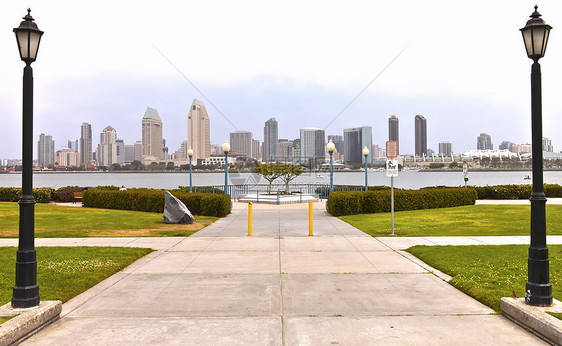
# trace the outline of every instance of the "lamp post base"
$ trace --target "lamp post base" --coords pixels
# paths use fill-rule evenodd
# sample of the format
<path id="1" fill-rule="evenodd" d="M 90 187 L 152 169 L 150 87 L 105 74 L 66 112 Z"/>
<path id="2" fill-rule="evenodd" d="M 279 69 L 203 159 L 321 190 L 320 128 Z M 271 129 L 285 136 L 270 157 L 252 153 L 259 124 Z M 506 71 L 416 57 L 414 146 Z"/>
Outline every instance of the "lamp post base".
<path id="1" fill-rule="evenodd" d="M 544 284 L 539 284 L 527 282 L 526 286 L 525 301 L 526 304 L 534 306 L 551 306 L 553 302 L 552 290 L 552 286 L 550 283 Z M 531 294 L 532 291 L 535 294 Z"/>

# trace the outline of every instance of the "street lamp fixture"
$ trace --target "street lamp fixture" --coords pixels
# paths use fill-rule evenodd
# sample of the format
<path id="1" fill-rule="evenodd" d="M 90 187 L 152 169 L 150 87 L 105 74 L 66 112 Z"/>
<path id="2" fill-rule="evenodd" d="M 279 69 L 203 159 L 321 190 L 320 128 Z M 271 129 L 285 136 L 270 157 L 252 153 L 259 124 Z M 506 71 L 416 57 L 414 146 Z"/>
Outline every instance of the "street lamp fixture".
<path id="1" fill-rule="evenodd" d="M 549 281 L 549 266 L 548 251 L 546 243 L 546 226 L 545 209 L 546 199 L 543 188 L 542 116 L 541 75 L 540 65 L 537 61 L 544 56 L 550 31 L 552 27 L 546 24 L 537 10 L 539 6 L 535 6 L 535 11 L 531 14 L 531 18 L 521 30 L 528 57 L 533 60 L 531 78 L 532 134 L 532 153 L 533 187 L 530 199 L 531 205 L 531 238 L 528 259 L 528 280 L 526 284 L 525 301 L 528 305 L 541 306 L 549 306 L 553 303 L 552 287 Z"/>
<path id="2" fill-rule="evenodd" d="M 368 164 L 367 160 L 369 153 L 369 149 L 365 146 L 362 151 L 363 154 L 365 158 L 365 191 L 368 191 L 368 180 L 367 176 Z"/>
<path id="3" fill-rule="evenodd" d="M 228 154 L 230 150 L 230 144 L 229 144 L 226 139 L 222 146 L 222 149 L 225 155 L 225 178 L 224 193 L 227 194 L 228 194 Z"/>
<path id="4" fill-rule="evenodd" d="M 22 159 L 23 163 L 22 172 L 22 195 L 18 202 L 20 207 L 19 228 L 19 238 L 16 265 L 16 283 L 13 289 L 12 308 L 26 308 L 36 306 L 40 304 L 39 289 L 37 282 L 37 268 L 36 253 L 34 243 L 34 208 L 35 202 L 32 192 L 33 134 L 33 72 L 30 64 L 36 60 L 40 40 L 43 32 L 38 29 L 28 8 L 28 13 L 18 28 L 13 29 L 16 36 L 20 57 L 26 64 L 23 75 L 23 104 Z"/>
<path id="5" fill-rule="evenodd" d="M 327 149 L 329 153 L 330 157 L 330 182 L 329 193 L 333 192 L 333 152 L 334 152 L 336 148 L 335 145 L 331 139 L 330 139 L 328 144 L 327 145 Z"/>
<path id="6" fill-rule="evenodd" d="M 192 190 L 192 157 L 194 153 L 191 147 L 187 150 L 187 155 L 189 158 L 189 170 L 190 184 L 189 191 L 191 194 Z"/>

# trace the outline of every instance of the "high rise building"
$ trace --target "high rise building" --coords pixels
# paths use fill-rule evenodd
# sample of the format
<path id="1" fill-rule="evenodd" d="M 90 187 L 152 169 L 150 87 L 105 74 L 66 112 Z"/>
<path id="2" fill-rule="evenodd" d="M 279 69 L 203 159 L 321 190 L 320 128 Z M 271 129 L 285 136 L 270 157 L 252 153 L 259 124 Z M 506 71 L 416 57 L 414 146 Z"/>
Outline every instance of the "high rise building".
<path id="1" fill-rule="evenodd" d="M 149 107 L 148 106 L 142 119 L 142 156 L 150 156 L 158 159 L 162 159 L 162 147 L 163 149 L 162 140 L 162 123 L 157 110 Z"/>
<path id="2" fill-rule="evenodd" d="M 87 123 L 83 123 L 81 126 L 80 149 L 80 165 L 82 166 L 90 163 L 93 161 L 92 148 L 92 135 L 91 124 Z"/>
<path id="3" fill-rule="evenodd" d="M 493 146 L 492 142 L 491 137 L 488 133 L 482 133 L 478 136 L 477 141 L 477 149 L 480 150 L 493 150 Z"/>
<path id="4" fill-rule="evenodd" d="M 326 151 L 325 146 L 325 134 L 324 130 L 317 128 L 305 128 L 300 130 L 300 160 L 301 164 L 307 164 L 311 159 L 318 163 L 323 163 L 325 160 L 325 155 Z"/>
<path id="5" fill-rule="evenodd" d="M 337 151 L 342 155 L 344 154 L 344 137 L 341 135 L 328 135 L 327 140 L 332 140 L 333 144 L 334 143 L 336 150 Z"/>
<path id="6" fill-rule="evenodd" d="M 276 161 L 276 153 L 278 138 L 278 124 L 277 120 L 273 117 L 265 122 L 264 131 L 263 156 L 262 162 L 272 162 Z"/>
<path id="7" fill-rule="evenodd" d="M 279 162 L 287 163 L 291 163 L 295 162 L 294 151 L 293 141 L 292 140 L 284 139 L 279 139 L 277 144 L 277 148 L 276 150 L 277 156 L 276 161 Z"/>
<path id="8" fill-rule="evenodd" d="M 369 154 L 367 157 L 367 162 L 372 163 L 373 152 L 372 151 L 372 126 L 363 126 L 359 127 L 347 128 L 343 130 L 344 144 L 344 163 L 364 163 L 364 157 L 362 151 L 365 146 L 370 150 Z"/>
<path id="9" fill-rule="evenodd" d="M 439 155 L 444 156 L 451 156 L 452 152 L 452 143 L 451 143 L 447 141 L 443 141 L 439 143 Z"/>
<path id="10" fill-rule="evenodd" d="M 426 118 L 421 115 L 416 115 L 415 118 L 415 155 L 419 156 L 428 155 L 427 144 L 427 127 L 426 122 L 427 124 Z"/>
<path id="11" fill-rule="evenodd" d="M 116 130 L 110 126 L 107 126 L 100 134 L 100 143 L 98 144 L 97 157 L 98 166 L 110 166 L 114 163 L 117 163 L 117 146 L 116 141 L 117 139 Z"/>
<path id="12" fill-rule="evenodd" d="M 54 165 L 55 161 L 55 153 L 54 149 L 55 145 L 51 135 L 47 134 L 41 133 L 39 137 L 38 144 L 38 167 L 44 167 L 50 165 Z"/>
<path id="13" fill-rule="evenodd" d="M 248 157 L 252 157 L 252 140 L 253 136 L 251 131 L 237 131 L 230 134 L 230 139 L 231 151 L 232 153 L 243 154 Z"/>
<path id="14" fill-rule="evenodd" d="M 253 159 L 258 160 L 261 158 L 260 153 L 260 141 L 256 139 L 252 139 L 252 153 L 251 155 Z"/>
<path id="15" fill-rule="evenodd" d="M 79 157 L 79 153 L 76 151 L 72 149 L 68 148 L 64 148 L 55 152 L 55 159 L 57 166 L 69 167 L 72 166 L 78 166 L 80 163 Z"/>
<path id="16" fill-rule="evenodd" d="M 552 142 L 549 138 L 543 137 L 542 139 L 542 143 L 543 151 L 546 152 L 554 152 L 553 145 L 552 147 Z"/>
<path id="17" fill-rule="evenodd" d="M 116 139 L 116 157 L 114 162 L 112 163 L 117 163 L 121 165 L 123 165 L 125 162 L 125 157 L 126 153 L 125 152 L 125 148 L 124 141 L 121 139 Z"/>
<path id="18" fill-rule="evenodd" d="M 164 160 L 168 160 L 168 147 L 166 145 L 166 141 L 164 138 L 162 141 L 162 157 L 160 157 Z"/>
<path id="19" fill-rule="evenodd" d="M 79 147 L 78 145 L 79 141 L 78 139 L 76 140 L 68 140 L 67 144 L 67 148 L 68 148 L 74 151 L 79 151 Z"/>
<path id="20" fill-rule="evenodd" d="M 397 154 L 399 155 L 400 151 L 399 150 L 399 121 L 396 115 L 391 115 L 389 119 L 388 118 L 389 128 L 389 133 L 388 140 L 391 141 L 396 141 L 397 143 Z"/>
<path id="21" fill-rule="evenodd" d="M 515 152 L 515 150 L 513 150 L 515 143 L 513 143 L 509 141 L 502 141 L 502 142 L 499 146 L 499 150 L 508 150 L 512 152 Z"/>
<path id="22" fill-rule="evenodd" d="M 210 119 L 204 104 L 196 99 L 194 99 L 191 106 L 188 116 L 188 146 L 192 148 L 194 154 L 192 159 L 196 162 L 198 158 L 209 158 L 211 155 L 210 128 Z"/>
<path id="23" fill-rule="evenodd" d="M 134 145 L 134 161 L 137 161 L 142 162 L 142 141 L 136 141 Z"/>
<path id="24" fill-rule="evenodd" d="M 125 154 L 124 163 L 127 164 L 132 163 L 134 160 L 134 153 L 135 155 L 134 149 L 134 145 L 124 145 Z"/>

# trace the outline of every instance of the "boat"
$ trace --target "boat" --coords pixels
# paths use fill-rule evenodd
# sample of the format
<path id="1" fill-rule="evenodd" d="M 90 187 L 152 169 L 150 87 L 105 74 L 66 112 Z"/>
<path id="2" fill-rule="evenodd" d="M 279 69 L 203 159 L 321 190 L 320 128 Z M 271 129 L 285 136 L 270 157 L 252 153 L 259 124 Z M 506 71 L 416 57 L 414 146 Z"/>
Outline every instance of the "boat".
<path id="1" fill-rule="evenodd" d="M 529 180 L 532 178 L 528 175 L 527 174 L 524 178 L 524 180 Z"/>
<path id="2" fill-rule="evenodd" d="M 316 178 L 325 178 L 323 175 L 319 174 L 318 175 L 317 173 Z"/>

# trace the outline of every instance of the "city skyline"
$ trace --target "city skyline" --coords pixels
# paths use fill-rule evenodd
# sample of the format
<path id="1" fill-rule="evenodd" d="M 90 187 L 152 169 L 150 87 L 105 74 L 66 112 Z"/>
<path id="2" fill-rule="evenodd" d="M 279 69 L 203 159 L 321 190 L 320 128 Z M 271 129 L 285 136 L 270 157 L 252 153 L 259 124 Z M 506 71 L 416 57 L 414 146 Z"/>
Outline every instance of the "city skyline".
<path id="1" fill-rule="evenodd" d="M 119 138 L 131 144 L 140 139 L 138 117 L 148 106 L 158 109 L 165 127 L 163 135 L 172 153 L 186 137 L 185 116 L 191 101 L 196 98 L 204 102 L 212 119 L 211 143 L 221 143 L 237 130 L 251 131 L 262 142 L 263 121 L 274 116 L 279 121 L 279 138 L 298 138 L 300 129 L 309 126 L 321 128 L 328 134 L 341 134 L 344 128 L 364 124 L 373 127 L 373 142 L 382 146 L 388 138 L 385 123 L 392 113 L 401 119 L 400 153 L 414 153 L 413 123 L 410 118 L 422 113 L 432 124 L 427 133 L 427 148 L 437 152 L 439 141 L 452 142 L 457 153 L 474 148 L 474 138 L 484 131 L 492 136 L 496 148 L 501 142 L 530 143 L 530 60 L 526 57 L 520 32 L 532 11 L 532 4 L 525 1 L 472 2 L 467 6 L 441 1 L 422 4 L 414 1 L 380 2 L 355 1 L 345 6 L 313 1 L 299 5 L 299 13 L 293 14 L 291 2 L 278 6 L 249 1 L 233 4 L 218 1 L 229 14 L 216 12 L 217 4 L 189 4 L 173 1 L 164 5 L 138 3 L 126 24 L 119 20 L 119 14 L 130 11 L 129 5 L 102 1 L 94 8 L 62 0 L 50 5 L 32 0 L 28 4 L 40 29 L 45 31 L 35 66 L 35 106 L 34 139 L 41 133 L 50 133 L 58 144 L 80 138 L 80 123 L 91 123 L 93 134 L 110 125 L 119 131 Z M 0 5 L 3 29 L 0 33 L 0 46 L 4 46 L 0 74 L 5 82 L 0 88 L 0 109 L 7 125 L 0 129 L 0 158 L 21 158 L 21 75 L 23 64 L 19 59 L 12 31 L 20 22 L 27 7 L 7 2 Z M 544 136 L 550 138 L 556 151 L 561 149 L 562 102 L 556 95 L 562 71 L 555 63 L 562 54 L 562 35 L 557 35 L 558 23 L 562 23 L 562 5 L 554 1 L 542 1 L 539 9 L 545 21 L 554 27 L 545 58 L 541 59 L 543 74 L 543 106 Z M 64 24 L 78 11 L 81 15 L 81 33 L 70 33 Z M 190 13 L 199 13 L 187 23 L 177 23 L 171 20 L 174 13 Z M 120 30 L 138 32 L 124 43 L 113 34 Z M 486 27 L 474 27 L 473 23 L 485 15 L 496 18 Z M 390 35 L 381 29 L 400 21 L 400 27 Z M 282 13 L 295 19 L 291 28 L 283 24 Z M 155 47 L 185 75 L 192 85 L 162 57 Z M 193 33 L 187 41 L 177 41 L 186 30 Z M 100 19 L 116 24 L 110 29 L 99 25 Z M 392 61 L 365 91 L 360 91 Z M 204 26 L 210 21 L 218 23 L 212 28 Z M 65 56 L 79 56 L 75 59 L 60 59 Z M 305 53 L 294 56 L 295 48 Z M 255 32 L 256 24 L 260 24 L 260 32 Z M 319 8 L 324 15 L 315 16 Z"/>

